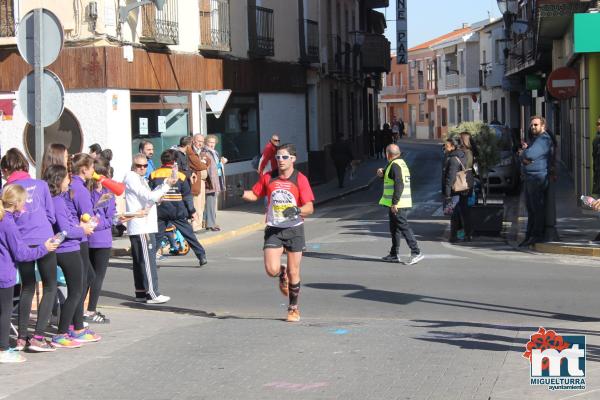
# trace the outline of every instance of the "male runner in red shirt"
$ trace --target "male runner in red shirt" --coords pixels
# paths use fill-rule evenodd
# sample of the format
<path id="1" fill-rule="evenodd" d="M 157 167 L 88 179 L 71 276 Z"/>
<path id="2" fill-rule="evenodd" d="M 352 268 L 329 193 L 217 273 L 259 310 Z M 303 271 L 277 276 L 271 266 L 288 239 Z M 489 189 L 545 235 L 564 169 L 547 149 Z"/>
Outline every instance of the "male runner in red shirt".
<path id="1" fill-rule="evenodd" d="M 251 191 L 241 191 L 242 199 L 249 201 L 256 201 L 260 198 L 266 196 L 268 200 L 264 241 L 264 261 L 266 273 L 270 276 L 279 278 L 279 288 L 283 295 L 289 297 L 289 302 L 287 322 L 298 322 L 300 318 L 298 307 L 298 300 L 300 289 L 300 266 L 302 253 L 305 249 L 304 223 L 303 218 L 313 213 L 313 206 L 314 196 L 307 177 L 293 168 L 296 157 L 296 150 L 294 144 L 284 144 L 278 148 L 275 158 L 278 164 L 278 171 L 267 173 L 261 176 Z M 285 247 L 287 254 L 287 266 L 279 261 Z"/>

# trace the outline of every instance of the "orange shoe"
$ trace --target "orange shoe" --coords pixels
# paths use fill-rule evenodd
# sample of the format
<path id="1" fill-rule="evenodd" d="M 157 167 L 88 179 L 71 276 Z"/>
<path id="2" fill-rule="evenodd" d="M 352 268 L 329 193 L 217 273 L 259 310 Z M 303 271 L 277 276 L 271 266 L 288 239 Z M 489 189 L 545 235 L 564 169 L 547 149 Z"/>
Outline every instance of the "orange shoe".
<path id="1" fill-rule="evenodd" d="M 285 264 L 282 264 L 280 268 L 279 285 L 279 289 L 283 296 L 288 297 L 289 293 L 289 282 L 287 274 L 287 268 Z"/>
<path id="2" fill-rule="evenodd" d="M 300 320 L 300 315 L 299 310 L 296 306 L 296 308 L 288 308 L 287 322 L 299 322 Z"/>

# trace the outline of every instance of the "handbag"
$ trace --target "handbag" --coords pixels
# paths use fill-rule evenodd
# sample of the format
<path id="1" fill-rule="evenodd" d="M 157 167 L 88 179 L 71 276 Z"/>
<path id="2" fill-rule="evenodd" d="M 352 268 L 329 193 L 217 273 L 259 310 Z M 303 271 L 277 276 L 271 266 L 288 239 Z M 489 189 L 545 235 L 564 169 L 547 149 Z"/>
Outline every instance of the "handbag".
<path id="1" fill-rule="evenodd" d="M 462 163 L 458 157 L 455 157 L 458 161 L 460 164 L 462 169 L 456 173 L 456 176 L 454 181 L 452 185 L 452 189 L 455 193 L 467 191 L 469 188 L 467 180 L 467 171 Z"/>

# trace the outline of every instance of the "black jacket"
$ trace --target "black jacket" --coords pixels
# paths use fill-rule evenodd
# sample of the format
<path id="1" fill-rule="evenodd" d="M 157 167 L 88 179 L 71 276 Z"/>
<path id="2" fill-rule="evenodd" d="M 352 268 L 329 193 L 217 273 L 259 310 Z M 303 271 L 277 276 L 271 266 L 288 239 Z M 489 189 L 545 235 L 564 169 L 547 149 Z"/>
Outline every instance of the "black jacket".
<path id="1" fill-rule="evenodd" d="M 456 174 L 463 169 L 460 164 L 461 162 L 465 169 L 467 168 L 467 158 L 463 150 L 457 149 L 446 155 L 444 170 L 444 194 L 446 198 L 456 194 L 452 189 L 452 186 L 456 178 Z M 473 186 L 474 180 L 472 171 L 467 171 L 467 182 L 470 190 Z M 462 192 L 459 194 L 467 194 Z"/>
<path id="2" fill-rule="evenodd" d="M 157 208 L 157 214 L 158 218 L 163 220 L 190 219 L 195 212 L 189 181 L 183 173 L 178 173 L 179 179 L 177 184 L 172 187 L 163 197 Z M 165 179 L 167 179 L 171 176 L 172 170 L 170 166 L 162 166 L 151 173 L 148 181 L 149 185 L 152 189 L 162 185 Z"/>

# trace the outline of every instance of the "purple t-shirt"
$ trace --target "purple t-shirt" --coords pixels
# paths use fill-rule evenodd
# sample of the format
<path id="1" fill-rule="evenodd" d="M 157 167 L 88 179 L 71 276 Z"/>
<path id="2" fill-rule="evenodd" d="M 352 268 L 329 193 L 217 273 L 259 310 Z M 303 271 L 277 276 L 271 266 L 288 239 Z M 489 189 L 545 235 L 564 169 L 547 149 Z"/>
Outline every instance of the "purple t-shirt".
<path id="1" fill-rule="evenodd" d="M 17 226 L 15 222 L 13 213 L 6 211 L 4 216 L 0 223 L 0 288 L 6 288 L 13 287 L 16 283 L 17 270 L 15 262 L 24 262 L 36 260 L 48 253 L 44 246 L 31 247 L 24 242 Z"/>
<path id="2" fill-rule="evenodd" d="M 94 213 L 99 219 L 99 223 L 92 234 L 88 237 L 89 247 L 92 248 L 112 248 L 112 230 L 113 218 L 116 213 L 116 205 L 114 196 L 111 192 L 104 188 L 100 190 L 92 190 L 91 194 L 92 202 L 94 205 Z M 98 203 L 102 196 L 110 196 L 109 200 L 103 205 Z"/>
<path id="3" fill-rule="evenodd" d="M 48 187 L 47 183 L 41 180 L 33 179 L 27 173 L 19 171 L 12 174 L 8 179 L 8 183 L 14 184 L 18 184 L 26 190 L 27 196 L 25 207 L 21 213 L 15 214 L 15 221 L 20 231 L 23 241 L 28 245 L 40 245 L 46 242 L 46 240 L 53 236 L 52 225 L 54 222 L 54 207 Z"/>
<path id="4" fill-rule="evenodd" d="M 79 219 L 68 209 L 67 205 L 70 201 L 68 191 L 52 198 L 54 204 L 56 220 L 53 226 L 55 232 L 66 231 L 66 239 L 60 245 L 56 251 L 56 253 L 66 253 L 80 250 L 80 243 L 85 234 L 83 229 L 79 225 Z"/>

